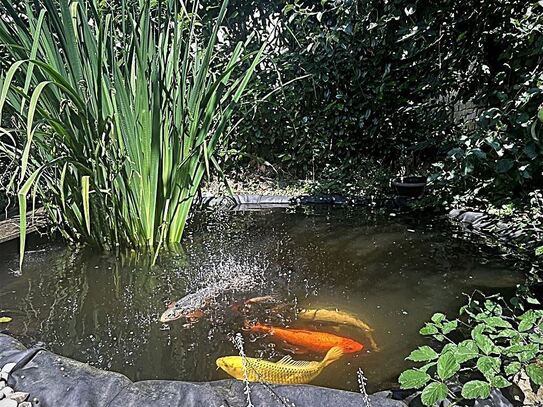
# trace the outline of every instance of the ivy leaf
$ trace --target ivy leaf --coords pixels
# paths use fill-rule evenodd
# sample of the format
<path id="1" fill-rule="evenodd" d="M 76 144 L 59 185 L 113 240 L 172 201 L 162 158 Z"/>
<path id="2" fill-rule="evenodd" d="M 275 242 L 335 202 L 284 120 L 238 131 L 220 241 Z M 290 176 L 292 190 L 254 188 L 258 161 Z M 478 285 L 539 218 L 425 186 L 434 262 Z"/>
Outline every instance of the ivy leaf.
<path id="1" fill-rule="evenodd" d="M 460 365 L 457 361 L 455 357 L 454 352 L 446 352 L 439 357 L 437 365 L 437 371 L 438 375 L 442 380 L 446 380 L 453 376 L 460 369 Z"/>
<path id="2" fill-rule="evenodd" d="M 466 399 L 478 399 L 476 398 L 485 399 L 490 396 L 490 384 L 486 382 L 478 380 L 473 380 L 464 384 L 461 393 L 462 397 Z"/>
<path id="3" fill-rule="evenodd" d="M 421 395 L 421 399 L 422 403 L 426 406 L 432 406 L 438 402 L 446 399 L 448 390 L 447 386 L 443 383 L 437 382 L 433 382 L 424 388 Z"/>
<path id="4" fill-rule="evenodd" d="M 487 356 L 481 356 L 478 360 L 476 365 L 480 372 L 484 375 L 487 380 L 490 380 L 500 372 L 501 362 L 500 358 Z"/>
<path id="5" fill-rule="evenodd" d="M 462 363 L 479 356 L 479 349 L 476 344 L 473 340 L 465 340 L 458 344 L 455 355 L 457 362 Z"/>
<path id="6" fill-rule="evenodd" d="M 427 346 L 423 346 L 411 352 L 411 354 L 406 358 L 409 360 L 416 362 L 421 362 L 430 361 L 435 359 L 439 356 L 438 355 L 431 347 Z"/>
<path id="7" fill-rule="evenodd" d="M 533 363 L 526 366 L 526 372 L 527 374 L 534 383 L 539 386 L 543 385 L 543 368 L 538 365 L 534 363 Z"/>
<path id="8" fill-rule="evenodd" d="M 416 389 L 420 388 L 426 384 L 431 378 L 427 373 L 414 369 L 410 369 L 405 371 L 400 375 L 398 380 L 400 384 L 401 389 Z"/>

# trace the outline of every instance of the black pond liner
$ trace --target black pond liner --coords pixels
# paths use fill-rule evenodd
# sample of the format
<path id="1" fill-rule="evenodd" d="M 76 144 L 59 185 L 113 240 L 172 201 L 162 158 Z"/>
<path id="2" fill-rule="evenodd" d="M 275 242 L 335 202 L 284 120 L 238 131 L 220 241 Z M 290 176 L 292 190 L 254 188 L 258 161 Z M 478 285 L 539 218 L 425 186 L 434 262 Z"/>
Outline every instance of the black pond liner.
<path id="1" fill-rule="evenodd" d="M 8 335 L 0 334 L 0 368 L 9 363 L 17 363 L 8 379 L 8 385 L 16 391 L 29 392 L 34 407 L 166 407 L 247 407 L 244 383 L 234 380 L 225 380 L 195 383 L 178 381 L 156 380 L 133 382 L 122 374 L 101 370 L 65 357 L 60 356 L 43 349 L 26 349 L 20 342 Z M 304 407 L 328 406 L 347 407 L 361 407 L 366 406 L 362 394 L 308 385 L 274 385 L 250 384 L 251 400 L 254 406 L 279 407 L 291 406 Z M 406 407 L 403 402 L 386 398 L 381 395 L 369 395 L 369 402 L 371 407 Z"/>
<path id="2" fill-rule="evenodd" d="M 324 206 L 328 205 L 335 206 L 361 206 L 394 209 L 406 209 L 411 203 L 410 198 L 400 196 L 387 198 L 375 198 L 358 196 L 330 195 L 303 195 L 295 196 L 273 195 L 245 194 L 239 194 L 230 196 L 203 195 L 197 198 L 195 202 L 197 206 L 214 208 L 219 207 L 230 209 L 255 209 L 284 208 L 300 206 Z"/>

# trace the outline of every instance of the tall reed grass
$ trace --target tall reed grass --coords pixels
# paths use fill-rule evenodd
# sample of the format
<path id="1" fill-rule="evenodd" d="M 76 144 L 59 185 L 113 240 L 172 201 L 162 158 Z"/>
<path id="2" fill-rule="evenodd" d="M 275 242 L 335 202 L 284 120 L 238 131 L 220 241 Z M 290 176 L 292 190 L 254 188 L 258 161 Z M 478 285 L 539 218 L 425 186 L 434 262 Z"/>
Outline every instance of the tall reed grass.
<path id="1" fill-rule="evenodd" d="M 39 200 L 44 205 L 52 222 L 69 241 L 90 243 L 104 249 L 148 246 L 157 252 L 162 245 L 181 241 L 193 200 L 205 173 L 217 166 L 214 151 L 222 138 L 257 66 L 262 58 L 263 50 L 247 52 L 249 41 L 237 44 L 227 60 L 219 57 L 217 37 L 227 9 L 227 0 L 223 2 L 213 27 L 203 36 L 197 14 L 198 0 L 190 11 L 178 0 L 142 0 L 137 8 L 123 0 L 117 13 L 100 11 L 100 0 L 42 0 L 26 3 L 26 16 L 13 9 L 11 0 L 0 0 L 5 17 L 0 23 L 0 45 L 7 50 L 14 63 L 0 77 L 0 117 L 11 116 L 0 127 L 0 149 L 18 164 L 18 169 L 11 179 L 10 187 L 18 193 L 21 218 L 21 262 L 24 254 L 27 204 Z"/>

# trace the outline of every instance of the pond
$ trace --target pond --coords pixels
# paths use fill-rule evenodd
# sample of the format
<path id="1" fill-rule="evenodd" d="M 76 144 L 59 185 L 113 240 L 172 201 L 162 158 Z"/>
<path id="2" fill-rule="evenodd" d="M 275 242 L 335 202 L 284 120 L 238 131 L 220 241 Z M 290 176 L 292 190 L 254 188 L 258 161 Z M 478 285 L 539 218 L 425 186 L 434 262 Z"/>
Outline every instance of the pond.
<path id="1" fill-rule="evenodd" d="M 244 338 L 244 350 L 247 355 L 277 360 L 288 353 L 282 345 L 261 334 L 250 333 L 244 328 L 256 322 L 324 330 L 359 341 L 365 346 L 361 352 L 347 355 L 323 371 L 312 384 L 357 391 L 357 369 L 361 368 L 368 379 L 369 392 L 394 386 L 398 374 L 409 365 L 404 359 L 413 348 L 424 342 L 417 332 L 435 311 L 453 314 L 465 301 L 464 294 L 478 289 L 488 293 L 510 291 L 522 278 L 521 273 L 490 254 L 485 256 L 475 245 L 455 236 L 443 220 L 378 214 L 359 209 L 322 207 L 299 209 L 269 209 L 253 211 L 217 211 L 199 214 L 191 224 L 181 253 L 160 256 L 156 266 L 150 266 L 148 257 L 136 255 L 120 259 L 88 249 L 75 251 L 55 242 L 31 242 L 22 276 L 16 272 L 18 259 L 16 244 L 3 245 L 0 250 L 0 312 L 13 318 L 12 322 L 0 327 L 29 345 L 40 344 L 57 353 L 103 368 L 123 373 L 134 380 L 165 379 L 204 381 L 228 378 L 226 373 L 216 368 L 217 357 L 239 354 L 231 339 L 239 332 Z M 189 324 L 184 319 L 162 324 L 158 318 L 170 302 L 209 286 L 225 288 L 205 309 L 205 315 Z M 372 336 L 379 349 L 373 349 L 368 334 L 350 326 L 316 325 L 295 319 L 296 309 L 335 309 L 351 313 L 374 329 Z M 250 297 L 272 295 L 285 306 L 271 309 L 257 306 L 248 310 L 242 304 Z M 293 355 L 294 359 L 320 360 L 322 355 Z"/>

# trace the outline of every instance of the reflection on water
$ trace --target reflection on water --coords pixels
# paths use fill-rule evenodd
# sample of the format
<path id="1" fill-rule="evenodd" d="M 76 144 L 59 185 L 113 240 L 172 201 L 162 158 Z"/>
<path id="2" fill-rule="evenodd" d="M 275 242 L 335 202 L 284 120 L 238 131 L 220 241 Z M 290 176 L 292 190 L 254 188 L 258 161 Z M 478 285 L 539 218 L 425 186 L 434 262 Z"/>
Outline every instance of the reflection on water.
<path id="1" fill-rule="evenodd" d="M 368 338 L 354 328 L 326 326 L 329 332 L 351 337 L 365 344 L 367 349 L 358 355 L 349 355 L 332 365 L 317 378 L 314 384 L 355 390 L 357 386 L 356 370 L 361 367 L 369 380 L 370 392 L 393 385 L 399 372 L 406 367 L 405 357 L 411 349 L 421 343 L 418 330 L 434 311 L 453 312 L 465 301 L 462 293 L 470 293 L 476 288 L 489 292 L 510 289 L 521 279 L 518 273 L 495 259 L 483 258 L 469 243 L 454 239 L 440 227 L 423 220 L 380 217 L 360 210 L 320 208 L 302 211 L 286 210 L 217 213 L 200 216 L 192 225 L 182 252 L 161 256 L 157 265 L 151 268 L 148 257 L 132 255 L 118 261 L 114 256 L 95 253 L 90 249 L 74 251 L 52 243 L 36 243 L 26 259 L 26 267 L 21 277 L 16 275 L 17 262 L 16 247 L 3 245 L 0 255 L 0 310 L 15 320 L 7 326 L 10 332 L 28 344 L 40 343 L 57 353 L 125 374 L 134 380 L 149 379 L 214 380 L 228 377 L 215 368 L 216 357 L 238 354 L 231 340 L 238 331 L 245 336 L 246 355 L 276 359 L 285 354 L 276 344 L 242 330 L 245 318 L 232 306 L 250 297 L 273 294 L 289 305 L 281 314 L 250 315 L 263 322 L 301 327 L 309 326 L 294 319 L 294 308 L 335 308 L 353 313 L 375 329 L 374 335 L 381 352 L 369 352 Z M 165 326 L 157 320 L 168 303 L 218 281 L 237 280 L 243 275 L 255 277 L 252 286 L 226 290 L 210 306 L 205 316 L 187 328 L 181 319 Z M 319 356 L 303 355 L 318 360 Z"/>

